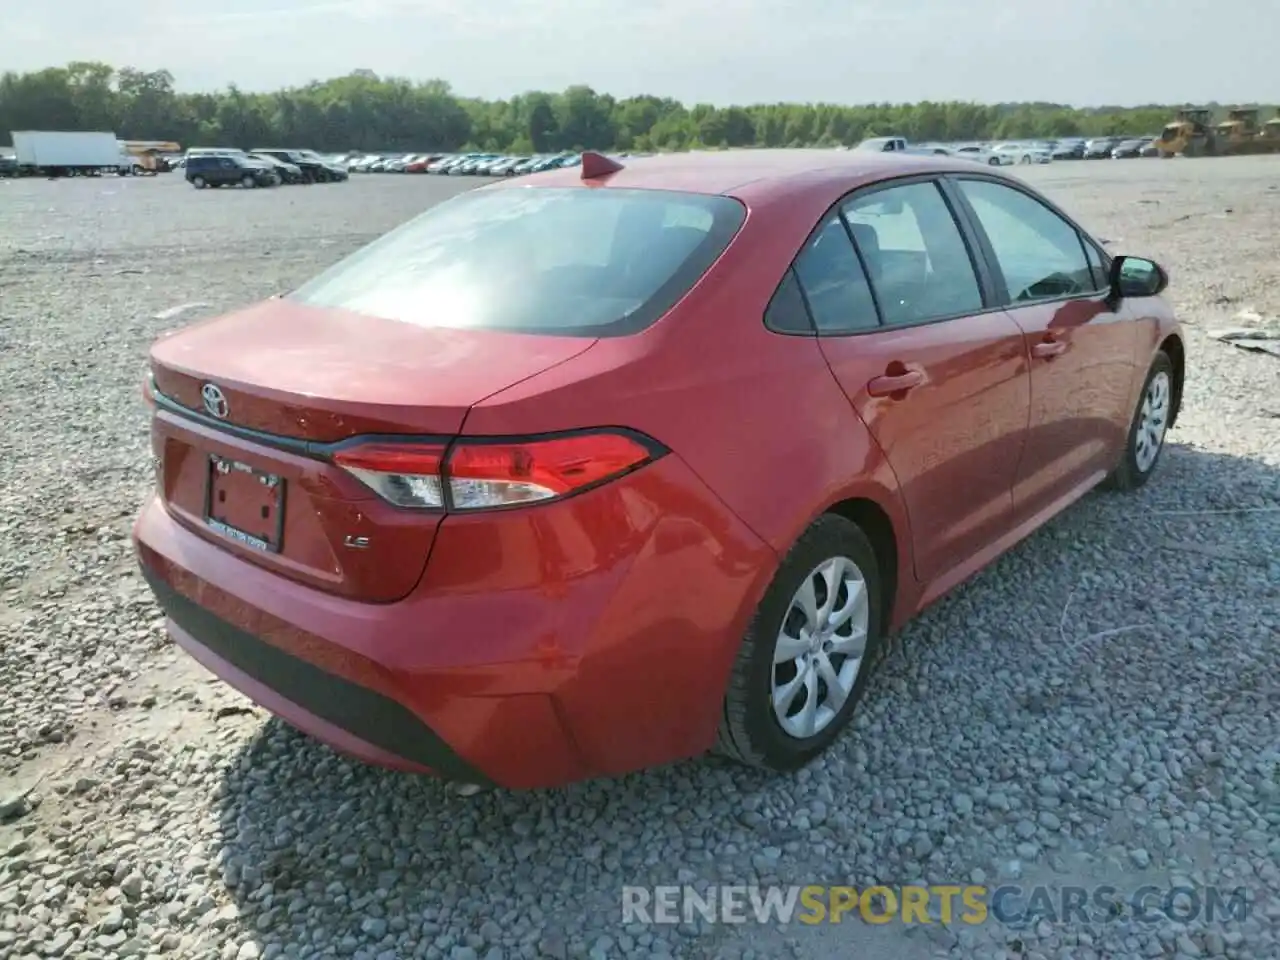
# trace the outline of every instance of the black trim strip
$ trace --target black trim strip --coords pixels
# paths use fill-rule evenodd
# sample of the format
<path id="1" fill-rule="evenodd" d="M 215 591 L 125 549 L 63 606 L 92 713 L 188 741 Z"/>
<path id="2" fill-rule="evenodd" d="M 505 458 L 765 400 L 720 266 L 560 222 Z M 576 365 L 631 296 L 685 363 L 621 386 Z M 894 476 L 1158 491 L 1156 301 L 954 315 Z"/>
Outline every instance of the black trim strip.
<path id="1" fill-rule="evenodd" d="M 168 412 L 220 432 L 266 446 L 314 459 L 329 461 L 336 452 L 369 442 L 437 444 L 446 448 L 460 441 L 469 445 L 531 443 L 593 434 L 610 433 L 627 437 L 645 448 L 650 454 L 650 462 L 668 454 L 669 448 L 651 437 L 632 428 L 606 425 L 510 436 L 474 436 L 387 434 L 362 434 L 336 441 L 310 441 L 271 433 L 230 423 L 220 420 L 181 404 L 159 391 L 153 379 L 151 392 L 156 405 Z"/>
<path id="2" fill-rule="evenodd" d="M 320 455 L 317 450 L 318 445 L 313 442 L 274 434 L 229 423 L 200 412 L 181 404 L 159 391 L 153 379 L 151 386 L 154 401 L 158 407 L 168 412 L 229 435 L 299 455 L 315 458 Z"/>
<path id="3" fill-rule="evenodd" d="M 205 648 L 302 708 L 370 744 L 406 760 L 425 766 L 440 776 L 457 781 L 493 787 L 488 778 L 457 755 L 446 742 L 403 705 L 298 658 L 226 622 L 179 593 L 144 563 L 141 570 L 166 615 Z"/>

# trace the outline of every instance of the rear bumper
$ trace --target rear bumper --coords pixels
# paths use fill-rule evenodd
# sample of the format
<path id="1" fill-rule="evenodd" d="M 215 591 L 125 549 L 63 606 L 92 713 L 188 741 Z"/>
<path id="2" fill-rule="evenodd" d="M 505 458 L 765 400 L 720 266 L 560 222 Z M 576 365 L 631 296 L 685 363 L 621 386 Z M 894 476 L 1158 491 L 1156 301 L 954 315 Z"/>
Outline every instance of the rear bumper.
<path id="1" fill-rule="evenodd" d="M 143 565 L 143 573 L 167 619 L 171 638 L 198 662 L 260 704 L 300 729 L 308 730 L 337 749 L 370 763 L 415 772 L 431 773 L 467 782 L 485 783 L 487 779 L 461 760 L 430 728 L 398 702 L 293 655 L 220 618 L 177 591 L 151 567 Z"/>
<path id="2" fill-rule="evenodd" d="M 403 602 L 373 605 L 331 595 L 251 565 L 176 522 L 157 498 L 144 507 L 133 535 L 142 570 L 168 619 L 170 637 L 205 667 L 277 716 L 346 754 L 376 765 L 511 788 L 550 787 L 595 776 L 614 775 L 703 753 L 713 743 L 725 682 L 741 636 L 776 562 L 776 555 L 715 499 L 677 458 L 671 455 L 634 474 L 560 504 L 484 517 L 446 517 L 421 584 Z"/>

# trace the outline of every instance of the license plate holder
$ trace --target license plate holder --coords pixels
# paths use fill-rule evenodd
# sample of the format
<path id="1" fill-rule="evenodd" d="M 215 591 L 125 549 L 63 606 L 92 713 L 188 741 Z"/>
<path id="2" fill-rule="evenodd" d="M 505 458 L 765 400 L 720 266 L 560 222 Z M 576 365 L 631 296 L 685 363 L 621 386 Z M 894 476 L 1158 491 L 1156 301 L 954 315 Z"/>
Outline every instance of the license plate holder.
<path id="1" fill-rule="evenodd" d="M 215 532 L 245 546 L 265 552 L 277 553 L 281 550 L 284 526 L 286 482 L 282 477 L 230 458 L 209 455 L 205 501 L 205 522 Z"/>

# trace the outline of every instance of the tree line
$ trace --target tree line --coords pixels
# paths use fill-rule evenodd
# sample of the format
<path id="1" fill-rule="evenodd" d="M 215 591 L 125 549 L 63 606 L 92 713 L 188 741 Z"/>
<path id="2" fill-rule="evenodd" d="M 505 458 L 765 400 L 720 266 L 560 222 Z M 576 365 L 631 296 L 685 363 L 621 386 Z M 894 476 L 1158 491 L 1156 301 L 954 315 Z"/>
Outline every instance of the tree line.
<path id="1" fill-rule="evenodd" d="M 533 91 L 501 101 L 459 97 L 443 79 L 417 82 L 362 72 L 269 93 L 250 93 L 233 86 L 219 92 L 187 93 L 177 91 L 169 70 L 147 71 L 95 62 L 74 62 L 62 67 L 0 75 L 0 142 L 13 130 L 113 130 L 121 139 L 170 140 L 189 146 L 281 146 L 333 151 L 439 151 L 478 150 L 525 153 L 589 149 L 638 151 L 751 146 L 786 147 L 852 145 L 869 136 L 901 135 L 920 142 L 1148 134 L 1157 132 L 1176 112 L 1177 106 L 1075 108 L 1063 104 L 938 102 L 857 105 L 776 103 L 725 107 L 702 104 L 687 106 L 673 99 L 647 95 L 617 98 L 580 84 L 558 93 Z"/>

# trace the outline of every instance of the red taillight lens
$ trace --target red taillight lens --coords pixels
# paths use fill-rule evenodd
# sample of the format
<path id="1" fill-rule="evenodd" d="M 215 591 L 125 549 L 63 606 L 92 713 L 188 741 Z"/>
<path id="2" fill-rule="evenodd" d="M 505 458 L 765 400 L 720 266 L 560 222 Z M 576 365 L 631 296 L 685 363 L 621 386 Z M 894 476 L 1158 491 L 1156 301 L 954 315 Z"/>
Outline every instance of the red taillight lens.
<path id="1" fill-rule="evenodd" d="M 334 453 L 333 460 L 388 501 L 402 507 L 441 508 L 463 511 L 511 506 L 560 498 L 621 475 L 655 458 L 661 452 L 655 444 L 618 431 L 596 431 L 570 435 L 526 440 L 463 438 L 449 446 L 425 444 L 377 442 L 357 445 Z"/>
<path id="2" fill-rule="evenodd" d="M 367 443 L 334 452 L 333 462 L 348 471 L 385 499 L 398 506 L 420 508 L 440 508 L 444 506 L 443 487 L 441 472 L 446 447 L 442 445 L 405 443 Z"/>

